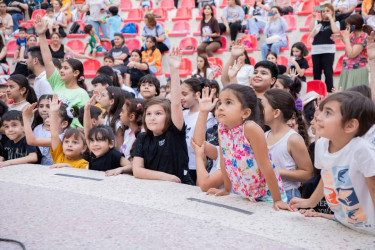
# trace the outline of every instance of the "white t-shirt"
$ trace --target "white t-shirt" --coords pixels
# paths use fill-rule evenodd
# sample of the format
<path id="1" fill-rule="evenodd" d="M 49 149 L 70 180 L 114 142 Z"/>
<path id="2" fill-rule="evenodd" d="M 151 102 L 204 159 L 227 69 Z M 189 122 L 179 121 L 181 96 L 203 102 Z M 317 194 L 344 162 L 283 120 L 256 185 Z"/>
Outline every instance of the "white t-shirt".
<path id="1" fill-rule="evenodd" d="M 321 138 L 316 142 L 315 149 L 315 167 L 322 170 L 321 174 L 324 184 L 324 192 L 326 200 L 330 208 L 334 213 L 334 219 L 350 228 L 360 231 L 371 233 L 375 235 L 375 208 L 373 204 L 369 189 L 366 183 L 366 178 L 375 176 L 375 148 L 371 143 L 360 137 L 355 137 L 347 145 L 337 152 L 333 153 L 329 153 L 329 140 L 325 138 Z"/>
<path id="2" fill-rule="evenodd" d="M 206 76 L 207 80 L 208 78 L 211 73 L 213 73 L 214 77 L 216 75 L 214 74 L 212 69 L 208 67 L 206 70 Z M 197 69 L 193 71 L 192 74 L 192 75 L 196 75 L 198 71 Z M 204 76 L 203 72 L 201 72 L 198 74 L 202 77 L 204 77 Z"/>
<path id="3" fill-rule="evenodd" d="M 186 141 L 188 150 L 189 162 L 189 169 L 191 170 L 195 170 L 196 168 L 195 154 L 194 150 L 191 146 L 190 141 L 192 137 L 193 139 L 195 128 L 195 126 L 198 118 L 199 112 L 194 112 L 196 113 L 189 114 L 189 110 L 185 110 L 183 111 L 184 121 L 186 125 Z M 206 126 L 206 130 L 214 126 L 217 122 L 213 116 L 211 112 L 210 112 L 208 116 Z"/>
<path id="4" fill-rule="evenodd" d="M 217 157 L 214 161 L 213 159 L 213 164 L 211 169 L 209 173 L 209 175 L 211 175 L 218 170 L 222 169 L 220 167 L 220 147 L 218 146 L 216 146 L 217 152 Z"/>
<path id="5" fill-rule="evenodd" d="M 363 138 L 367 140 L 374 145 L 375 145 L 375 125 L 373 125 L 367 132 L 363 137 Z"/>
<path id="6" fill-rule="evenodd" d="M 373 15 L 372 15 L 368 17 L 367 21 L 367 25 L 370 25 L 373 29 L 374 31 L 375 29 L 375 16 Z"/>
<path id="7" fill-rule="evenodd" d="M 344 7 L 347 11 L 352 5 L 357 6 L 358 3 L 357 0 L 336 0 L 331 4 L 336 8 L 340 8 Z M 351 13 L 354 14 L 355 14 L 355 10 Z"/>
<path id="8" fill-rule="evenodd" d="M 113 119 L 110 119 L 108 115 L 105 118 L 104 116 L 103 123 L 104 125 L 109 126 L 110 126 L 111 120 Z M 122 125 L 120 121 L 121 120 L 117 120 L 115 124 L 115 130 L 114 132 L 115 134 Z"/>
<path id="9" fill-rule="evenodd" d="M 33 86 L 36 95 L 38 99 L 43 95 L 52 95 L 53 93 L 52 88 L 46 77 L 46 73 L 44 70 L 40 75 L 36 77 L 34 83 L 34 88 Z"/>
<path id="10" fill-rule="evenodd" d="M 134 143 L 136 140 L 135 134 L 132 132 L 130 128 L 128 128 L 124 133 L 124 140 L 122 145 L 120 149 L 120 152 L 124 154 L 125 158 L 125 159 L 129 159 L 131 157 L 130 152 L 132 148 Z"/>
<path id="11" fill-rule="evenodd" d="M 248 14 L 253 16 L 253 18 L 255 18 L 259 21 L 267 22 L 267 19 L 268 11 L 262 8 L 257 6 L 255 9 L 252 5 L 249 10 Z M 263 5 L 269 7 L 268 4 L 265 4 Z"/>
<path id="12" fill-rule="evenodd" d="M 237 83 L 242 85 L 249 86 L 249 78 L 253 75 L 254 71 L 254 69 L 253 65 L 246 64 L 241 67 L 241 68 L 238 72 L 236 77 L 237 81 Z"/>

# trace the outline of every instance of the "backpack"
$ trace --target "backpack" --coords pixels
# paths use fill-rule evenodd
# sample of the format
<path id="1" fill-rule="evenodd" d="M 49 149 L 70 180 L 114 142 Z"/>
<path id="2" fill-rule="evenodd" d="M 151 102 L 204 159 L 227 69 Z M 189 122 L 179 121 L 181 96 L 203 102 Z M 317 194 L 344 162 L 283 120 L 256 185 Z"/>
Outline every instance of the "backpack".
<path id="1" fill-rule="evenodd" d="M 70 28 L 69 33 L 70 34 L 76 34 L 78 31 L 80 27 L 80 26 L 81 25 L 76 22 L 74 22 Z"/>
<path id="2" fill-rule="evenodd" d="M 123 33 L 130 33 L 134 34 L 137 33 L 136 29 L 136 25 L 133 23 L 129 23 L 125 25 L 121 31 Z"/>

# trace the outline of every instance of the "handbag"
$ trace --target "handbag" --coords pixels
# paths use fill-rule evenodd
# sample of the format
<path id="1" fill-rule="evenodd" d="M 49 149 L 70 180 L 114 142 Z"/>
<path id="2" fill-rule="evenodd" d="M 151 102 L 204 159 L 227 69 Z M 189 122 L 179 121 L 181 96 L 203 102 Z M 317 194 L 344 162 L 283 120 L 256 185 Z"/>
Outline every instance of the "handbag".
<path id="1" fill-rule="evenodd" d="M 281 39 L 279 35 L 274 35 L 272 36 L 267 38 L 266 41 L 267 44 L 271 44 L 279 42 Z"/>
<path id="2" fill-rule="evenodd" d="M 76 22 L 74 22 L 70 28 L 69 33 L 70 34 L 76 34 L 78 31 L 80 27 L 80 26 L 81 25 Z"/>
<path id="3" fill-rule="evenodd" d="M 320 31 L 322 27 L 322 25 L 320 22 L 319 25 L 318 23 L 310 33 L 309 38 L 314 38 Z"/>

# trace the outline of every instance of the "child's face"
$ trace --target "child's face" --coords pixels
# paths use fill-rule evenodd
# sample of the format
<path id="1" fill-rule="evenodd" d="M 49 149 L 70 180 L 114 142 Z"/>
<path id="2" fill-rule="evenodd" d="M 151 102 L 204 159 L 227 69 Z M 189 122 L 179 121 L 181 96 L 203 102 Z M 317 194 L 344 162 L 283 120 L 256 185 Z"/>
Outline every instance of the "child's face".
<path id="1" fill-rule="evenodd" d="M 60 76 L 61 80 L 65 82 L 69 82 L 73 80 L 74 78 L 78 76 L 79 72 L 78 71 L 74 72 L 73 69 L 70 64 L 66 62 L 62 62 L 62 67 L 60 71 Z"/>
<path id="2" fill-rule="evenodd" d="M 158 104 L 156 104 L 147 108 L 146 113 L 145 121 L 147 128 L 151 131 L 152 131 L 155 136 L 160 135 L 164 132 L 165 125 L 167 116 L 165 111 L 162 105 Z"/>
<path id="3" fill-rule="evenodd" d="M 166 93 L 169 94 L 171 90 L 171 83 L 169 80 L 166 84 Z"/>
<path id="4" fill-rule="evenodd" d="M 141 58 L 138 53 L 135 52 L 131 54 L 131 61 L 136 62 L 140 62 Z"/>
<path id="5" fill-rule="evenodd" d="M 90 35 L 94 35 L 95 33 L 95 29 L 93 27 L 90 31 Z"/>
<path id="6" fill-rule="evenodd" d="M 47 14 L 48 17 L 50 18 L 54 18 L 54 12 L 52 11 L 48 11 Z"/>
<path id="7" fill-rule="evenodd" d="M 20 121 L 16 120 L 12 120 L 10 121 L 3 121 L 3 126 L 5 133 L 5 134 L 8 138 L 16 143 L 24 137 L 24 128 Z"/>
<path id="8" fill-rule="evenodd" d="M 107 139 L 102 138 L 101 135 L 98 135 L 96 139 L 95 137 L 89 139 L 89 148 L 92 153 L 97 157 L 100 157 L 107 153 L 114 145 L 113 142 L 109 143 Z"/>
<path id="9" fill-rule="evenodd" d="M 251 87 L 257 92 L 263 92 L 269 89 L 274 81 L 275 80 L 272 76 L 270 70 L 267 68 L 262 67 L 258 67 L 254 70 L 254 74 L 251 77 Z"/>
<path id="10" fill-rule="evenodd" d="M 189 109 L 194 105 L 198 104 L 198 95 L 191 90 L 190 86 L 184 83 L 181 86 L 181 103 L 183 108 L 185 108 Z"/>
<path id="11" fill-rule="evenodd" d="M 83 141 L 81 137 L 77 138 L 76 138 L 73 136 L 72 136 L 68 138 L 65 137 L 63 140 L 63 150 L 64 156 L 70 160 L 75 160 L 79 158 L 83 154 L 86 149 L 86 148 Z"/>
<path id="12" fill-rule="evenodd" d="M 21 99 L 25 91 L 25 88 L 20 89 L 19 85 L 13 81 L 12 80 L 8 80 L 7 87 L 7 95 L 9 99 L 13 99 L 16 100 Z"/>
<path id="13" fill-rule="evenodd" d="M 129 126 L 130 124 L 130 114 L 128 113 L 128 109 L 126 104 L 124 104 L 122 108 L 122 112 L 120 114 L 120 120 L 122 125 L 124 125 Z"/>
<path id="14" fill-rule="evenodd" d="M 275 64 L 277 64 L 277 59 L 274 55 L 270 54 L 269 54 L 266 59 L 268 61 L 270 61 L 274 63 Z"/>
<path id="15" fill-rule="evenodd" d="M 103 91 L 102 91 L 99 96 L 99 100 L 98 101 L 101 107 L 106 110 L 110 110 L 108 109 L 110 108 L 112 104 L 113 106 L 114 100 L 112 99 L 110 99 L 109 94 L 107 90 Z"/>
<path id="16" fill-rule="evenodd" d="M 101 114 L 100 114 L 97 119 L 92 119 L 92 125 L 95 126 L 99 125 L 103 125 L 104 123 L 103 115 Z"/>
<path id="17" fill-rule="evenodd" d="M 314 119 L 311 120 L 310 125 L 312 134 L 315 135 L 316 133 L 316 117 L 317 119 L 316 115 L 314 115 Z"/>
<path id="18" fill-rule="evenodd" d="M 99 93 L 99 97 L 100 95 L 108 86 L 107 84 L 105 85 L 104 85 L 100 83 L 91 84 L 93 85 L 93 91 Z"/>
<path id="19" fill-rule="evenodd" d="M 275 118 L 275 111 L 269 103 L 267 99 L 268 98 L 262 97 L 261 101 L 264 109 L 264 124 L 269 126 L 274 120 Z"/>
<path id="20" fill-rule="evenodd" d="M 160 88 L 160 92 L 159 96 L 165 98 L 167 93 L 166 92 L 165 88 Z"/>
<path id="21" fill-rule="evenodd" d="M 143 97 L 144 99 L 148 100 L 156 96 L 157 92 L 156 93 L 156 88 L 154 84 L 147 82 L 142 82 L 140 86 L 140 93 Z"/>
<path id="22" fill-rule="evenodd" d="M 49 99 L 43 99 L 39 101 L 38 110 L 39 115 L 42 117 L 43 121 L 45 121 L 49 116 L 49 112 L 50 108 Z"/>
<path id="23" fill-rule="evenodd" d="M 331 140 L 334 139 L 340 138 L 344 132 L 343 130 L 341 109 L 341 105 L 339 102 L 335 101 L 330 101 L 324 105 L 323 109 L 317 117 L 316 126 L 316 132 L 320 135 L 318 136 L 324 137 Z"/>
<path id="24" fill-rule="evenodd" d="M 289 92 L 289 89 L 284 87 L 284 85 L 278 80 L 277 79 L 273 87 L 274 88 L 285 90 Z"/>
<path id="25" fill-rule="evenodd" d="M 120 47 L 122 45 L 123 41 L 123 39 L 122 38 L 118 36 L 114 36 L 114 44 L 116 47 Z"/>
<path id="26" fill-rule="evenodd" d="M 292 50 L 292 55 L 296 57 L 296 58 L 300 58 L 302 53 L 301 50 L 297 49 L 299 48 L 293 47 Z"/>
<path id="27" fill-rule="evenodd" d="M 298 129 L 298 125 L 296 121 L 296 117 L 294 114 L 291 119 L 289 119 L 286 123 L 290 128 L 294 129 L 297 133 L 299 132 Z"/>
<path id="28" fill-rule="evenodd" d="M 201 70 L 202 68 L 203 70 L 204 64 L 204 59 L 200 57 L 198 57 L 197 60 L 197 68 Z"/>
<path id="29" fill-rule="evenodd" d="M 22 41 L 26 36 L 26 32 L 24 31 L 20 31 L 19 33 L 19 37 Z"/>
<path id="30" fill-rule="evenodd" d="M 114 65 L 114 61 L 112 59 L 108 58 L 107 58 L 105 59 L 104 60 L 104 65 L 106 66 L 113 67 Z"/>
<path id="31" fill-rule="evenodd" d="M 155 47 L 155 43 L 150 39 L 152 38 L 148 38 L 146 42 L 146 47 L 147 49 L 151 49 L 154 45 Z"/>

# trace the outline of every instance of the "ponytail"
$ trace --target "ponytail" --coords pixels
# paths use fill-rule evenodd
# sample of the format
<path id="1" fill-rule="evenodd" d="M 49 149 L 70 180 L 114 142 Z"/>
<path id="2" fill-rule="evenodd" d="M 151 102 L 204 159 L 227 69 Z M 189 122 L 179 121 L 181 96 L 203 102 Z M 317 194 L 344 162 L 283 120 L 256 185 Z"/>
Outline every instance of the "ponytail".
<path id="1" fill-rule="evenodd" d="M 302 113 L 300 110 L 296 110 L 295 112 L 296 122 L 297 126 L 298 124 L 298 132 L 302 137 L 304 140 L 306 147 L 309 148 L 310 142 L 307 130 L 306 122 L 304 121 Z"/>
<path id="2" fill-rule="evenodd" d="M 37 102 L 37 97 L 33 88 L 31 88 L 27 79 L 24 75 L 18 74 L 13 74 L 15 75 L 11 75 L 8 80 L 10 80 L 14 82 L 18 85 L 20 89 L 25 88 L 26 90 L 24 97 L 28 103 L 29 102 L 31 104 Z"/>
<path id="3" fill-rule="evenodd" d="M 83 65 L 80 60 L 74 59 L 69 59 L 65 61 L 72 67 L 74 73 L 76 70 L 80 72 L 78 76 L 77 77 L 77 82 L 78 86 L 82 88 L 87 91 L 87 88 L 84 82 L 85 78 L 84 77 L 84 69 Z"/>

